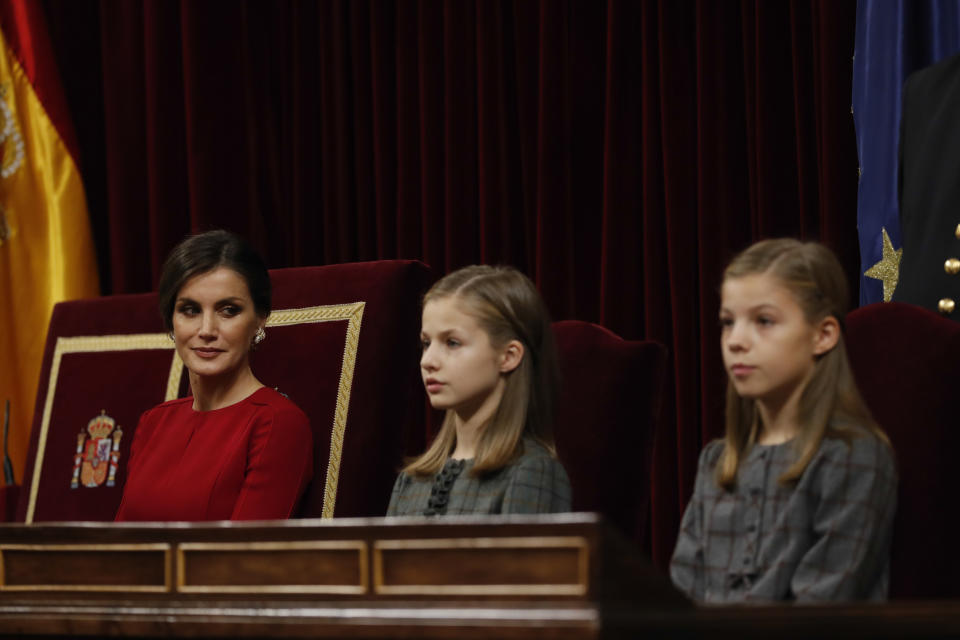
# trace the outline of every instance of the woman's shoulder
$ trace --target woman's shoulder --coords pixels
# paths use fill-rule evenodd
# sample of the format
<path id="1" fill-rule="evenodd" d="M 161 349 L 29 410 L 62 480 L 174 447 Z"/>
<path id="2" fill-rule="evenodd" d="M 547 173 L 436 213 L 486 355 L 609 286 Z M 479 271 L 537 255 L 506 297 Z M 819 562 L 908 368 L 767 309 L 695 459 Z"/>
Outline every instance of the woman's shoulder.
<path id="1" fill-rule="evenodd" d="M 134 442 L 147 442 L 155 431 L 166 429 L 169 425 L 188 425 L 193 412 L 191 411 L 193 400 L 192 396 L 167 401 L 148 409 L 141 414 L 134 436 Z"/>
<path id="2" fill-rule="evenodd" d="M 175 413 L 180 410 L 192 407 L 193 399 L 192 395 L 182 398 L 178 398 L 164 402 L 144 411 L 141 417 L 141 421 L 153 419 L 161 419 L 166 416 Z"/>
<path id="3" fill-rule="evenodd" d="M 265 386 L 259 389 L 247 399 L 252 406 L 265 408 L 276 418 L 309 424 L 309 420 L 305 413 L 286 395 L 276 389 Z"/>

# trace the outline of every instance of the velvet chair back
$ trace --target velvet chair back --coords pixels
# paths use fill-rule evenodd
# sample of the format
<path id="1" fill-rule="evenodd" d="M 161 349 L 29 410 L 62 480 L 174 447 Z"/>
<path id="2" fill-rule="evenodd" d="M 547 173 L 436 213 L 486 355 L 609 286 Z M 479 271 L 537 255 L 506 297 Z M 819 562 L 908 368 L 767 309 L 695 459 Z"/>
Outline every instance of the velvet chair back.
<path id="1" fill-rule="evenodd" d="M 130 445 L 140 414 L 149 407 L 177 396 L 182 368 L 173 369 L 173 345 L 163 328 L 154 294 L 114 296 L 60 303 L 54 307 L 49 325 L 27 457 L 17 510 L 17 520 L 30 522 L 47 521 L 112 520 L 120 500 Z M 87 428 L 102 415 L 101 428 L 107 429 L 111 420 L 114 427 L 96 439 Z M 115 437 L 119 446 L 113 482 L 109 477 Z M 108 455 L 103 457 L 101 445 L 108 446 Z"/>
<path id="2" fill-rule="evenodd" d="M 567 320 L 553 323 L 559 355 L 562 383 L 555 428 L 558 453 L 572 482 L 574 511 L 599 511 L 643 549 L 649 550 L 648 534 L 650 505 L 652 451 L 653 439 L 659 423 L 666 362 L 666 348 L 656 342 L 624 340 L 601 326 L 581 321 Z"/>
<path id="3" fill-rule="evenodd" d="M 892 553 L 891 597 L 940 598 L 960 596 L 960 556 L 954 553 L 960 533 L 960 509 L 956 508 L 960 477 L 956 472 L 960 447 L 960 423 L 956 400 L 958 396 L 957 373 L 960 368 L 960 324 L 922 308 L 900 303 L 878 303 L 852 311 L 846 319 L 848 351 L 860 390 L 875 418 L 888 434 L 896 452 L 900 483 Z"/>
<path id="4" fill-rule="evenodd" d="M 404 456 L 420 452 L 424 446 L 424 403 L 419 371 L 420 299 L 433 278 L 423 263 L 406 261 L 382 261 L 276 271 L 273 275 L 277 308 L 297 309 L 288 318 L 290 325 L 267 327 L 268 338 L 253 356 L 253 369 L 264 383 L 287 393 L 310 417 L 314 433 L 314 479 L 299 510 L 302 517 L 341 517 L 384 516 L 393 483 Z M 304 307 L 317 307 L 319 321 L 306 321 Z"/>
<path id="5" fill-rule="evenodd" d="M 420 297 L 433 278 L 425 264 L 411 261 L 382 261 L 272 271 L 274 311 L 267 322 L 267 338 L 252 356 L 253 371 L 264 384 L 281 390 L 309 415 L 314 434 L 314 478 L 298 510 L 301 516 L 374 516 L 384 514 L 395 472 L 404 455 L 423 449 L 423 400 L 417 364 Z M 27 521 L 112 520 L 120 499 L 130 447 L 140 413 L 162 401 L 189 394 L 188 377 L 159 319 L 154 294 L 66 302 L 56 306 L 50 324 L 26 468 L 18 508 L 18 519 Z M 117 469 L 111 484 L 109 466 L 115 459 Z"/>

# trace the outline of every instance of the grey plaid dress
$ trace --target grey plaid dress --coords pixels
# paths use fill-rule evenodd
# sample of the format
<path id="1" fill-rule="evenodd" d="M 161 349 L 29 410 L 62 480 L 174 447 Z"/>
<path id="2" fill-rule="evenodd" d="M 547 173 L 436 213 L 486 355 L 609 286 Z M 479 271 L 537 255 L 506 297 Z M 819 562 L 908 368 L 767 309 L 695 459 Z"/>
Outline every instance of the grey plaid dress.
<path id="1" fill-rule="evenodd" d="M 777 480 L 796 458 L 792 443 L 753 446 L 741 463 L 736 487 L 731 493 L 717 486 L 713 471 L 723 449 L 723 441 L 710 442 L 701 454 L 693 497 L 685 511 L 670 568 L 673 583 L 695 600 L 712 603 L 791 601 L 818 602 L 857 600 L 885 600 L 888 589 L 890 543 L 897 488 L 897 474 L 891 449 L 868 432 L 848 445 L 840 439 L 825 439 L 800 479 L 792 486 L 782 487 Z"/>
<path id="2" fill-rule="evenodd" d="M 470 475 L 474 460 L 448 460 L 441 472 L 434 476 L 422 478 L 401 473 L 396 480 L 386 516 L 539 513 L 567 512 L 571 507 L 571 489 L 568 477 L 561 463 L 541 444 L 531 439 L 524 439 L 522 455 L 504 468 L 478 478 Z"/>

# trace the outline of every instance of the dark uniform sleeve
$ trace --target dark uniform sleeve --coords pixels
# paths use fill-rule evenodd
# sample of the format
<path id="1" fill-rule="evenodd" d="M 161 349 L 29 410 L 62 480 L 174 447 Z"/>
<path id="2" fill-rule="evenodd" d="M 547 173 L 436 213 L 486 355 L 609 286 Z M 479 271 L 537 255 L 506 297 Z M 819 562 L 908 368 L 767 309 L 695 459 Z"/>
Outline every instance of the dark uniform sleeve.
<path id="1" fill-rule="evenodd" d="M 960 182 L 956 178 L 960 173 L 960 91 L 960 55 L 954 55 L 935 64 L 915 72 L 908 77 L 903 87 L 898 152 L 897 190 L 902 250 L 893 301 L 914 304 L 945 314 L 949 319 L 960 320 L 960 275 L 945 263 L 960 256 L 960 236 L 955 235 L 960 219 Z"/>

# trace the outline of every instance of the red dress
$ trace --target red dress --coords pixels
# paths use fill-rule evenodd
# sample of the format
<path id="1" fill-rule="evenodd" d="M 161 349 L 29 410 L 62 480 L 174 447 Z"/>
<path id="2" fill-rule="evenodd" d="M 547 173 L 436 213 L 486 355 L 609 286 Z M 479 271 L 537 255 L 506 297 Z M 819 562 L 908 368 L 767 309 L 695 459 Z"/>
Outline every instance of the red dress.
<path id="1" fill-rule="evenodd" d="M 220 409 L 203 412 L 192 410 L 193 397 L 166 402 L 145 412 L 140 419 L 132 446 L 122 501 L 116 516 L 116 521 L 176 521 L 278 519 L 290 517 L 312 475 L 312 437 L 308 419 L 298 407 L 277 391 L 264 387 L 240 402 Z"/>

